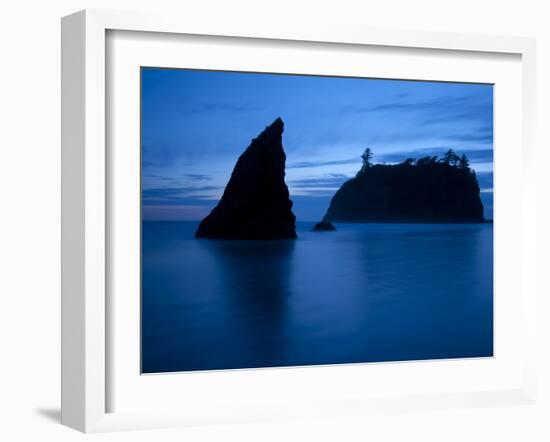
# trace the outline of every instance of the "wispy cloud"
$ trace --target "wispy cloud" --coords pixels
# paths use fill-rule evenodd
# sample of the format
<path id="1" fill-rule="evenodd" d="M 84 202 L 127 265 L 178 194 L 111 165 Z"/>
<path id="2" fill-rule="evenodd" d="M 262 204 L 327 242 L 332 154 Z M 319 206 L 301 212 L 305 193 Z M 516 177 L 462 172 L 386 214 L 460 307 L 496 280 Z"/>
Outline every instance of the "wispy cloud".
<path id="1" fill-rule="evenodd" d="M 312 196 L 321 196 L 332 195 L 341 187 L 343 183 L 350 179 L 351 177 L 344 174 L 332 173 L 319 176 L 315 176 L 289 180 L 288 183 L 291 195 Z"/>
<path id="2" fill-rule="evenodd" d="M 343 174 L 338 174 L 334 173 L 316 177 L 310 177 L 298 179 L 290 180 L 289 185 L 294 188 L 330 188 L 339 187 L 346 181 L 352 177 Z"/>
<path id="3" fill-rule="evenodd" d="M 390 117 L 393 121 L 399 122 L 401 117 L 415 124 L 404 131 L 400 130 L 399 123 L 390 131 L 384 134 L 379 134 L 377 139 L 384 139 L 394 141 L 406 140 L 412 137 L 427 138 L 434 136 L 455 142 L 489 144 L 493 142 L 493 124 L 492 119 L 493 105 L 491 96 L 486 94 L 470 95 L 464 96 L 442 96 L 425 100 L 417 100 L 399 99 L 392 102 L 369 106 L 357 105 L 344 106 L 342 110 L 344 113 L 373 114 Z"/>
<path id="4" fill-rule="evenodd" d="M 210 114 L 214 113 L 235 114 L 257 112 L 264 110 L 266 106 L 260 103 L 246 102 L 229 102 L 207 101 L 199 101 L 196 99 L 191 99 L 185 98 L 181 100 L 181 105 L 178 110 L 182 114 L 187 116 L 191 115 L 194 116 L 206 113 Z"/>
<path id="5" fill-rule="evenodd" d="M 319 167 L 335 165 L 360 164 L 361 161 L 359 157 L 355 157 L 353 158 L 344 159 L 340 160 L 320 161 L 311 161 L 293 162 L 286 165 L 286 169 L 310 168 L 314 168 Z"/>
<path id="6" fill-rule="evenodd" d="M 429 118 L 423 118 L 424 123 L 437 123 L 447 121 L 440 113 L 450 114 L 461 120 L 477 118 L 480 113 L 486 114 L 487 112 L 492 111 L 492 104 L 491 100 L 487 100 L 485 96 L 451 96 L 449 95 L 427 100 L 416 100 L 412 101 L 402 100 L 407 96 L 402 97 L 397 101 L 370 106 L 356 105 L 347 105 L 342 108 L 342 112 L 359 113 L 388 112 L 402 111 L 413 112 L 425 111 L 431 114 Z M 436 110 L 437 114 L 430 113 Z"/>
<path id="7" fill-rule="evenodd" d="M 477 142 L 483 144 L 488 144 L 493 142 L 493 132 L 492 128 L 479 128 L 481 129 L 469 131 L 468 133 L 456 134 L 450 134 L 445 136 L 444 138 L 452 141 L 463 142 Z"/>
<path id="8" fill-rule="evenodd" d="M 162 201 L 180 201 L 191 196 L 196 199 L 211 198 L 211 191 L 219 190 L 220 186 L 185 186 L 183 187 L 171 187 L 151 188 L 143 189 L 142 196 L 144 202 L 148 200 L 153 200 L 157 202 Z M 202 195 L 197 195 L 197 192 L 208 192 Z"/>
<path id="9" fill-rule="evenodd" d="M 185 150 L 180 143 L 166 142 L 157 142 L 153 143 L 145 142 L 142 145 L 142 153 L 144 160 L 141 167 L 146 168 L 162 166 L 167 166 L 173 164 L 176 159 L 180 158 Z"/>
<path id="10" fill-rule="evenodd" d="M 171 182 L 175 180 L 171 177 L 155 174 L 143 174 L 143 178 L 147 178 L 162 181 L 169 181 Z"/>
<path id="11" fill-rule="evenodd" d="M 201 183 L 210 181 L 213 179 L 211 175 L 195 173 L 189 173 L 176 177 L 167 175 L 153 174 L 143 174 L 145 188 L 187 188 L 185 184 L 194 183 Z M 160 185 L 164 187 L 159 187 Z"/>
<path id="12" fill-rule="evenodd" d="M 156 204 L 154 205 L 144 205 L 143 207 L 142 214 L 143 220 L 147 221 L 160 220 L 175 220 L 179 221 L 184 220 L 194 221 L 202 219 L 210 212 L 211 207 L 199 205 L 180 204 L 176 205 Z"/>
<path id="13" fill-rule="evenodd" d="M 210 175 L 204 174 L 186 173 L 184 176 L 189 179 L 199 181 L 208 181 L 212 180 L 212 177 Z"/>

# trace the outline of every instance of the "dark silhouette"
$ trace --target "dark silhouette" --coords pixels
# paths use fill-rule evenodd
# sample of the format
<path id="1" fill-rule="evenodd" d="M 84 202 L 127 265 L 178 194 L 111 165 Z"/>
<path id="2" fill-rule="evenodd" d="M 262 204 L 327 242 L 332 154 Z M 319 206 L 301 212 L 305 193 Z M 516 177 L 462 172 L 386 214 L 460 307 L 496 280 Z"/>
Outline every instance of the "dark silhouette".
<path id="1" fill-rule="evenodd" d="M 282 145 L 283 121 L 279 117 L 261 133 L 240 156 L 235 166 L 230 179 L 218 204 L 207 217 L 202 220 L 195 234 L 199 238 L 236 239 L 296 239 L 295 216 L 292 212 L 292 202 L 289 198 L 289 192 L 284 180 L 286 156 Z"/>
<path id="2" fill-rule="evenodd" d="M 335 231 L 336 229 L 332 223 L 330 222 L 325 221 L 321 221 L 321 222 L 316 223 L 312 230 L 315 231 Z"/>
<path id="3" fill-rule="evenodd" d="M 480 190 L 474 171 L 470 169 L 468 159 L 465 154 L 460 157 L 451 149 L 440 160 L 435 156 L 424 157 L 417 160 L 408 159 L 402 163 L 394 165 L 375 164 L 365 168 L 365 162 L 356 177 L 345 182 L 332 199 L 328 210 L 322 221 L 362 222 L 483 222 L 483 207 L 479 194 Z"/>
<path id="4" fill-rule="evenodd" d="M 372 152 L 370 148 L 366 148 L 362 155 L 361 154 L 362 162 L 362 166 L 359 172 L 357 173 L 364 173 L 367 169 L 371 167 L 372 163 L 371 162 L 373 156 Z"/>
<path id="5" fill-rule="evenodd" d="M 459 167 L 464 170 L 469 170 L 469 166 L 470 164 L 468 159 L 464 153 L 460 158 L 459 163 Z"/>
<path id="6" fill-rule="evenodd" d="M 453 149 L 449 149 L 444 155 L 441 161 L 445 164 L 453 166 L 456 166 L 460 159 L 460 157 L 455 153 Z"/>

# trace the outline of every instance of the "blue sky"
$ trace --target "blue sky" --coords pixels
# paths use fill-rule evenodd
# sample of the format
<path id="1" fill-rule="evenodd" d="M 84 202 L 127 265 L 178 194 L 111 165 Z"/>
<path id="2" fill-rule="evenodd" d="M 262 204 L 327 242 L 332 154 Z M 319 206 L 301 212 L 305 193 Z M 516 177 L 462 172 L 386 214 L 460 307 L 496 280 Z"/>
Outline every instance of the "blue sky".
<path id="1" fill-rule="evenodd" d="M 467 154 L 478 176 L 486 218 L 492 218 L 493 160 L 493 89 L 492 85 L 265 74 L 174 69 L 142 68 L 142 194 L 144 220 L 201 220 L 217 204 L 237 159 L 253 138 L 279 116 L 285 121 L 283 143 L 287 158 L 286 179 L 298 221 L 316 221 L 322 218 L 333 195 L 343 182 L 354 176 L 361 164 L 361 154 L 366 147 L 372 148 L 375 163 L 393 163 L 428 155 L 440 155 L 449 148 Z"/>

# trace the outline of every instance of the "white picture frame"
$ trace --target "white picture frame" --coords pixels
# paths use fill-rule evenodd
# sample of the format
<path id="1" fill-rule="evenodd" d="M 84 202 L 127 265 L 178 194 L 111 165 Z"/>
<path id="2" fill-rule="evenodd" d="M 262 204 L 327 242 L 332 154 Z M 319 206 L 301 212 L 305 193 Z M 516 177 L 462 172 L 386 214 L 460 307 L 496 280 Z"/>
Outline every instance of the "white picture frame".
<path id="1" fill-rule="evenodd" d="M 534 39 L 409 31 L 396 31 L 329 26 L 296 26 L 242 21 L 218 22 L 190 17 L 161 17 L 148 14 L 87 10 L 63 18 L 62 25 L 62 424 L 86 432 L 177 426 L 213 422 L 239 422 L 290 417 L 367 413 L 373 411 L 392 411 L 532 403 L 536 395 L 534 338 L 537 294 L 535 280 L 536 220 L 535 168 L 535 44 Z M 211 418 L 206 410 L 190 417 L 186 412 L 108 412 L 107 397 L 111 387 L 107 374 L 111 356 L 107 336 L 110 312 L 107 294 L 109 285 L 107 244 L 111 240 L 107 220 L 112 202 L 109 194 L 107 167 L 106 35 L 107 31 L 137 31 L 174 34 L 282 40 L 290 42 L 335 43 L 346 45 L 431 49 L 474 52 L 481 56 L 485 53 L 513 54 L 521 57 L 522 91 L 521 152 L 522 166 L 521 257 L 521 307 L 523 315 L 519 323 L 525 330 L 524 336 L 534 337 L 526 342 L 523 383 L 514 388 L 472 391 L 460 393 L 391 396 L 386 397 L 314 401 L 310 403 L 279 403 L 270 407 L 240 407 L 226 414 L 213 414 Z"/>

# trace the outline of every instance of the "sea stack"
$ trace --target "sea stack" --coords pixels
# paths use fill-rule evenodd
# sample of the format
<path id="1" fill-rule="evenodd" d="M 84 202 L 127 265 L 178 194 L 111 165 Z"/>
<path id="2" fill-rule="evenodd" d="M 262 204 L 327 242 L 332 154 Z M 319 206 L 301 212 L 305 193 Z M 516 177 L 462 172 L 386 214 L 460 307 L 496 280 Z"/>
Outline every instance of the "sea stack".
<path id="1" fill-rule="evenodd" d="M 285 123 L 278 118 L 255 138 L 238 159 L 219 203 L 201 222 L 195 234 L 197 238 L 257 240 L 284 239 L 293 239 L 297 237 L 295 227 L 295 216 L 292 211 L 292 202 L 289 198 L 289 192 L 284 179 L 286 157 L 282 144 L 282 135 Z"/>
<path id="2" fill-rule="evenodd" d="M 483 214 L 484 210 L 480 197 L 480 190 L 475 173 L 466 165 L 462 166 L 449 164 L 434 157 L 427 157 L 416 161 L 408 160 L 400 164 L 390 165 L 376 164 L 363 169 L 353 178 L 344 183 L 332 199 L 323 221 L 344 222 L 452 223 L 479 223 L 484 222 Z"/>

